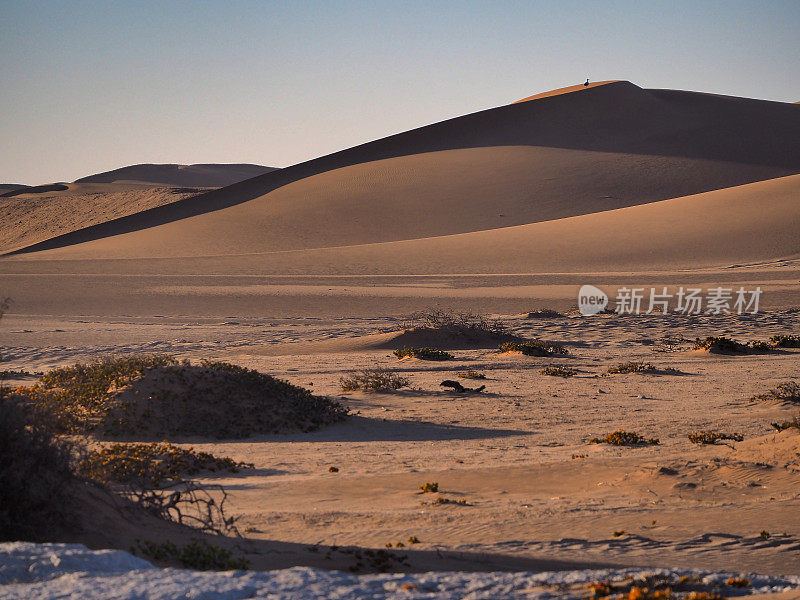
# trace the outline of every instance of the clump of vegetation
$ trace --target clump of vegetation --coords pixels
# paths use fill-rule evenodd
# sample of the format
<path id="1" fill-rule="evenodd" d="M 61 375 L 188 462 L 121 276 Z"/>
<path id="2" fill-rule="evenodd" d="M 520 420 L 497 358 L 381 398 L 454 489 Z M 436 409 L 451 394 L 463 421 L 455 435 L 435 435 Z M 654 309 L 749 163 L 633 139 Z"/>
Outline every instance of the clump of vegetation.
<path id="1" fill-rule="evenodd" d="M 800 335 L 774 335 L 770 337 L 769 342 L 773 347 L 782 348 L 800 348 Z"/>
<path id="2" fill-rule="evenodd" d="M 401 359 L 404 358 L 411 357 L 425 360 L 440 361 L 451 360 L 455 357 L 450 353 L 439 349 L 427 347 L 416 348 L 412 347 L 404 347 L 394 351 L 394 355 Z"/>
<path id="3" fill-rule="evenodd" d="M 393 371 L 382 368 L 374 368 L 370 369 L 365 369 L 341 378 L 340 382 L 343 392 L 362 390 L 367 391 L 386 392 L 396 390 L 409 385 L 410 381 Z"/>
<path id="4" fill-rule="evenodd" d="M 136 483 L 145 487 L 157 488 L 168 482 L 181 481 L 184 477 L 198 474 L 202 472 L 215 472 L 224 471 L 236 473 L 243 468 L 254 468 L 252 463 L 238 462 L 226 457 L 218 457 L 206 452 L 198 452 L 190 448 L 184 448 L 167 443 L 122 443 L 112 444 L 89 452 L 77 466 L 80 474 L 103 483 Z"/>
<path id="5" fill-rule="evenodd" d="M 410 322 L 406 324 L 406 328 L 424 328 L 435 329 L 453 337 L 460 337 L 470 339 L 479 339 L 487 336 L 494 337 L 501 337 L 508 336 L 508 329 L 502 321 L 467 312 L 455 313 L 450 311 L 437 309 L 417 311 L 410 316 Z"/>
<path id="6" fill-rule="evenodd" d="M 140 554 L 153 560 L 175 562 L 188 569 L 201 570 L 217 570 L 221 571 L 236 570 L 247 570 L 250 564 L 244 557 L 234 557 L 230 550 L 204 542 L 193 540 L 187 544 L 180 546 L 170 541 L 158 542 L 147 540 L 137 540 L 135 546 L 131 548 L 133 554 Z"/>
<path id="7" fill-rule="evenodd" d="M 731 433 L 726 433 L 702 430 L 688 434 L 688 438 L 693 444 L 712 445 L 719 441 L 728 440 L 738 442 L 742 441 L 744 438 L 741 434 Z"/>
<path id="8" fill-rule="evenodd" d="M 537 309 L 528 313 L 525 318 L 529 319 L 544 318 L 563 318 L 566 316 L 561 313 L 557 311 L 550 309 L 542 308 L 544 309 Z"/>
<path id="9" fill-rule="evenodd" d="M 800 384 L 793 381 L 789 381 L 780 384 L 775 388 L 764 394 L 757 395 L 752 397 L 753 400 L 776 401 L 794 403 L 800 403 Z"/>
<path id="10" fill-rule="evenodd" d="M 745 578 L 730 577 L 725 583 L 730 587 L 743 588 L 750 586 L 751 582 L 749 579 Z"/>
<path id="11" fill-rule="evenodd" d="M 0 387 L 0 541 L 28 540 L 41 541 L 66 527 L 71 527 L 76 519 L 73 497 L 77 482 L 72 468 L 77 445 L 69 440 L 55 435 L 53 425 L 48 416 L 7 396 L 5 390 Z"/>
<path id="12" fill-rule="evenodd" d="M 34 405 L 43 407 L 58 416 L 57 426 L 62 433 L 95 435 L 99 437 L 142 436 L 161 438 L 177 435 L 194 435 L 218 438 L 241 438 L 257 433 L 269 433 L 295 430 L 310 431 L 345 418 L 348 411 L 332 399 L 313 395 L 310 391 L 257 371 L 222 362 L 203 361 L 199 364 L 179 363 L 171 356 L 158 355 L 141 357 L 111 358 L 54 370 L 42 376 L 34 386 L 17 388 L 13 394 Z"/>
<path id="13" fill-rule="evenodd" d="M 518 351 L 527 356 L 544 357 L 559 355 L 568 355 L 569 351 L 565 346 L 552 342 L 548 342 L 540 340 L 530 340 L 532 341 L 514 342 L 507 342 L 500 345 L 501 352 L 513 352 Z"/>
<path id="14" fill-rule="evenodd" d="M 752 341 L 748 343 L 742 343 L 726 337 L 720 336 L 709 336 L 704 339 L 697 338 L 694 343 L 694 350 L 704 350 L 712 353 L 731 354 L 743 354 L 757 352 L 768 352 L 773 350 L 773 345 L 766 342 L 756 341 Z"/>
<path id="15" fill-rule="evenodd" d="M 621 429 L 605 435 L 603 438 L 592 438 L 589 443 L 599 444 L 604 443 L 617 446 L 635 446 L 658 445 L 660 441 L 656 438 L 647 438 L 635 432 L 629 432 Z"/>
<path id="16" fill-rule="evenodd" d="M 723 600 L 723 596 L 716 591 L 717 584 L 707 583 L 699 576 L 678 576 L 670 574 L 647 574 L 649 575 L 631 576 L 615 581 L 607 580 L 589 583 L 588 587 L 590 591 L 589 598 L 596 600 L 604 599 L 627 600 Z"/>
<path id="17" fill-rule="evenodd" d="M 680 372 L 678 370 L 670 367 L 660 369 L 654 365 L 648 362 L 629 362 L 625 363 L 621 363 L 615 367 L 610 367 L 607 369 L 606 374 L 622 374 L 631 373 L 654 374 L 675 374 Z"/>
<path id="18" fill-rule="evenodd" d="M 470 505 L 466 499 L 456 499 L 458 500 L 451 499 L 441 496 L 439 496 L 433 501 L 428 504 L 433 505 L 448 505 L 448 504 L 465 506 Z"/>
<path id="19" fill-rule="evenodd" d="M 422 491 L 419 493 L 437 493 L 439 489 L 438 482 L 426 482 L 418 487 Z"/>
<path id="20" fill-rule="evenodd" d="M 472 371 L 460 372 L 457 374 L 459 378 L 472 379 L 484 380 L 487 378 L 485 374 L 480 372 L 474 371 L 470 370 Z"/>
<path id="21" fill-rule="evenodd" d="M 792 428 L 800 430 L 800 415 L 797 415 L 790 421 L 775 422 L 771 423 L 772 428 L 779 432 Z"/>
<path id="22" fill-rule="evenodd" d="M 765 530 L 762 530 L 759 535 L 762 539 L 766 540 L 770 538 L 771 536 L 771 534 Z"/>
<path id="23" fill-rule="evenodd" d="M 538 372 L 543 375 L 549 376 L 553 376 L 566 378 L 574 376 L 579 372 L 576 370 L 560 366 L 548 366 Z"/>
<path id="24" fill-rule="evenodd" d="M 44 373 L 38 372 L 31 372 L 24 370 L 0 370 L 0 381 L 7 379 L 25 377 L 40 377 Z"/>

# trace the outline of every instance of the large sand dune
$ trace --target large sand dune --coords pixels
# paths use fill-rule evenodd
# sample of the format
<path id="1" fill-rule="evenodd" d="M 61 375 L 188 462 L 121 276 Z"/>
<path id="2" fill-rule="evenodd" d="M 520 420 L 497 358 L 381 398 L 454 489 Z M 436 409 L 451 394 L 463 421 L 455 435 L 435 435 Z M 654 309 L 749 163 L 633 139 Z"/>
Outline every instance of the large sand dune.
<path id="1" fill-rule="evenodd" d="M 628 82 L 614 82 L 487 110 L 393 136 L 261 176 L 201 196 L 106 223 L 29 248 L 35 251 L 138 231 L 111 241 L 95 256 L 146 257 L 221 255 L 374 243 L 470 232 L 576 216 L 694 194 L 799 173 L 800 165 L 800 111 L 795 105 L 687 92 L 642 89 Z M 76 251 L 87 257 L 88 247 Z"/>

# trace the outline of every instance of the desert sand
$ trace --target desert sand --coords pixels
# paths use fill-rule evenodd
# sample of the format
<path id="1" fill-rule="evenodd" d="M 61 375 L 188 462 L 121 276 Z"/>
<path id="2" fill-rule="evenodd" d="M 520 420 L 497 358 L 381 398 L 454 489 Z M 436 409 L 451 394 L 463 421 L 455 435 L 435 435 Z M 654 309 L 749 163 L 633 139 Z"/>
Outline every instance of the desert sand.
<path id="1" fill-rule="evenodd" d="M 351 558 L 323 551 L 332 545 L 377 548 L 416 536 L 421 542 L 408 549 L 410 570 L 555 570 L 600 567 L 678 567 L 800 575 L 800 430 L 772 431 L 770 422 L 792 419 L 799 406 L 750 399 L 797 377 L 800 349 L 734 356 L 692 351 L 690 340 L 712 334 L 747 341 L 800 332 L 800 105 L 641 87 L 615 80 L 538 94 L 522 101 L 413 130 L 186 198 L 147 175 L 150 186 L 131 182 L 124 169 L 61 192 L 6 198 L 0 242 L 0 295 L 14 300 L 0 330 L 8 369 L 40 371 L 113 353 L 163 352 L 190 359 L 215 358 L 254 368 L 339 399 L 353 411 L 351 419 L 312 433 L 270 435 L 235 441 L 170 440 L 256 464 L 255 470 L 208 479 L 225 486 L 246 539 L 228 541 L 260 569 L 292 567 L 349 568 Z M 762 288 L 761 311 L 754 315 L 575 315 L 578 287 L 594 283 L 613 297 L 618 287 Z M 567 358 L 536 358 L 499 352 L 495 339 L 460 342 L 434 332 L 410 333 L 403 328 L 410 313 L 429 307 L 494 315 L 517 336 L 563 342 L 571 351 Z M 391 393 L 341 392 L 340 376 L 375 365 L 396 370 L 411 380 L 410 386 Z M 110 512 L 79 540 L 91 547 L 126 547 L 142 527 L 117 523 Z M 80 207 L 94 186 L 110 186 L 92 214 L 60 219 L 39 200 L 80 194 Z M 588 441 L 620 428 L 658 437 L 658 446 L 621 449 Z M 431 345 L 454 352 L 454 361 L 398 360 L 391 351 L 403 345 Z M 484 392 L 456 395 L 438 384 L 470 369 L 486 373 Z M 686 437 L 699 429 L 741 433 L 745 440 L 700 447 Z M 609 366 L 642 360 L 680 373 L 604 375 Z M 437 481 L 442 497 L 467 504 L 426 505 L 437 495 L 417 493 L 427 481 Z M 553 364 L 576 369 L 574 378 L 547 377 L 538 371 Z M 563 317 L 527 318 L 527 312 L 544 307 L 571 313 Z M 183 535 L 151 524 L 154 540 Z"/>

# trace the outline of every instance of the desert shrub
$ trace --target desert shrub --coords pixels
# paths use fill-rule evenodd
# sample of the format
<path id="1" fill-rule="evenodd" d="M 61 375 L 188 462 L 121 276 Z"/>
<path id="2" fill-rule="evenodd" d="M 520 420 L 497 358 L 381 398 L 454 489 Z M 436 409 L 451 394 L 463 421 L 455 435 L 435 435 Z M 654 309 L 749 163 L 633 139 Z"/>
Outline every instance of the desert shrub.
<path id="1" fill-rule="evenodd" d="M 800 348 L 800 335 L 774 335 L 770 337 L 769 342 L 773 347 L 786 348 Z"/>
<path id="2" fill-rule="evenodd" d="M 395 390 L 409 385 L 409 380 L 393 371 L 381 368 L 374 368 L 372 369 L 366 369 L 340 378 L 341 387 L 344 392 L 360 390 L 370 391 L 385 392 Z"/>
<path id="3" fill-rule="evenodd" d="M 565 346 L 556 343 L 537 340 L 520 342 L 507 342 L 500 345 L 501 352 L 509 352 L 518 351 L 525 355 L 529 356 L 544 357 L 558 355 L 566 355 L 570 353 Z"/>
<path id="4" fill-rule="evenodd" d="M 658 445 L 660 441 L 656 438 L 647 438 L 635 432 L 628 432 L 621 429 L 605 435 L 603 438 L 594 438 L 589 441 L 597 444 L 604 443 L 617 446 L 633 446 Z"/>
<path id="5" fill-rule="evenodd" d="M 400 358 L 412 357 L 424 360 L 442 361 L 454 359 L 454 356 L 450 353 L 436 348 L 424 347 L 419 348 L 409 347 L 404 347 L 394 351 L 394 355 Z"/>
<path id="6" fill-rule="evenodd" d="M 773 389 L 766 393 L 757 395 L 752 397 L 752 400 L 779 401 L 783 402 L 800 403 L 800 384 L 793 381 L 789 381 L 780 384 Z"/>
<path id="7" fill-rule="evenodd" d="M 437 482 L 426 482 L 418 487 L 420 491 L 421 489 L 421 493 L 434 493 L 438 492 L 439 487 Z"/>
<path id="8" fill-rule="evenodd" d="M 161 486 L 165 483 L 179 481 L 185 477 L 205 472 L 215 472 L 224 471 L 236 473 L 243 468 L 254 468 L 252 463 L 238 462 L 226 457 L 218 457 L 206 452 L 198 452 L 190 448 L 184 448 L 167 443 L 118 443 L 105 446 L 89 452 L 78 464 L 78 473 L 102 483 L 134 483 L 145 487 L 156 488 Z"/>
<path id="9" fill-rule="evenodd" d="M 54 370 L 42 376 L 36 386 L 16 389 L 15 394 L 36 405 L 46 407 L 59 416 L 58 424 L 60 432 L 114 437 L 135 435 L 161 438 L 176 435 L 194 435 L 218 438 L 241 438 L 257 433 L 269 433 L 294 430 L 311 431 L 324 425 L 342 420 L 348 412 L 340 404 L 327 398 L 313 395 L 310 391 L 262 373 L 227 363 L 206 361 L 194 366 L 187 361 L 179 363 L 170 356 L 109 359 Z"/>
<path id="10" fill-rule="evenodd" d="M 709 336 L 704 339 L 697 338 L 694 343 L 694 349 L 703 350 L 715 353 L 744 353 L 748 352 L 748 346 L 726 337 L 718 336 Z"/>
<path id="11" fill-rule="evenodd" d="M 59 531 L 74 524 L 73 492 L 77 483 L 72 470 L 72 464 L 77 447 L 74 443 L 55 435 L 52 423 L 47 415 L 22 404 L 6 395 L 4 390 L 0 389 L 0 541 L 24 540 L 41 541 Z"/>
<path id="12" fill-rule="evenodd" d="M 566 378 L 571 377 L 577 374 L 576 370 L 564 367 L 558 366 L 549 366 L 539 371 L 540 374 L 548 376 L 554 376 Z"/>
<path id="13" fill-rule="evenodd" d="M 670 367 L 660 369 L 654 365 L 648 362 L 633 362 L 622 363 L 614 367 L 609 367 L 606 372 L 606 374 L 621 374 L 632 373 L 655 374 L 675 374 L 680 372 L 678 370 Z"/>
<path id="14" fill-rule="evenodd" d="M 472 337 L 489 335 L 494 336 L 501 336 L 509 334 L 507 328 L 502 321 L 495 319 L 489 319 L 483 316 L 470 313 L 455 313 L 450 311 L 434 309 L 415 312 L 410 316 L 409 328 L 424 327 L 438 330 L 456 336 Z"/>
<path id="15" fill-rule="evenodd" d="M 694 349 L 704 350 L 713 353 L 733 354 L 760 353 L 770 352 L 774 350 L 774 345 L 770 343 L 761 341 L 751 341 L 747 343 L 742 343 L 726 337 L 718 336 L 709 336 L 704 339 L 698 338 L 694 341 Z"/>
<path id="16" fill-rule="evenodd" d="M 467 371 L 465 372 L 460 372 L 457 374 L 459 378 L 483 380 L 486 379 L 486 375 L 483 373 L 475 371 Z"/>
<path id="17" fill-rule="evenodd" d="M 196 570 L 246 570 L 250 565 L 244 557 L 235 558 L 230 550 L 204 542 L 193 540 L 187 544 L 179 546 L 170 541 L 158 542 L 147 540 L 137 540 L 136 545 L 131 550 L 133 554 L 140 554 L 147 558 L 158 561 L 178 562 L 183 567 Z"/>
<path id="18" fill-rule="evenodd" d="M 550 309 L 543 308 L 545 309 L 537 309 L 528 313 L 525 318 L 529 319 L 544 318 L 563 318 L 566 316 L 561 313 L 557 311 Z"/>
<path id="19" fill-rule="evenodd" d="M 800 415 L 797 415 L 790 421 L 775 422 L 771 423 L 772 427 L 779 432 L 792 428 L 800 429 Z"/>
<path id="20" fill-rule="evenodd" d="M 690 441 L 695 444 L 712 445 L 718 441 L 729 440 L 738 442 L 744 439 L 742 435 L 734 433 L 734 434 L 711 431 L 703 430 L 691 433 L 687 436 Z"/>

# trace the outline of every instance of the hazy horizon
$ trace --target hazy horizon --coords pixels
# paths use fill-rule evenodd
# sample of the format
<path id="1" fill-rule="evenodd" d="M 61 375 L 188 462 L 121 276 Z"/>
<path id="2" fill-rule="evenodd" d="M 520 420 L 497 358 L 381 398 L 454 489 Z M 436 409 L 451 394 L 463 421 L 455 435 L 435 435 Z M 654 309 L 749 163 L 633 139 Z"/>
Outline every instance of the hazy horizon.
<path id="1" fill-rule="evenodd" d="M 534 2 L 405 4 L 339 3 L 171 3 L 166 7 L 153 2 L 109 6 L 84 3 L 4 2 L 0 4 L 0 47 L 3 53 L 0 182 L 31 184 L 66 181 L 136 163 L 253 163 L 282 167 L 405 130 L 514 101 L 538 92 L 591 80 L 626 79 L 641 87 L 682 89 L 787 102 L 800 101 L 796 64 L 800 58 L 800 4 L 786 1 L 763 6 L 753 2 L 655 3 L 616 2 L 599 6 L 586 2 L 546 3 Z"/>

